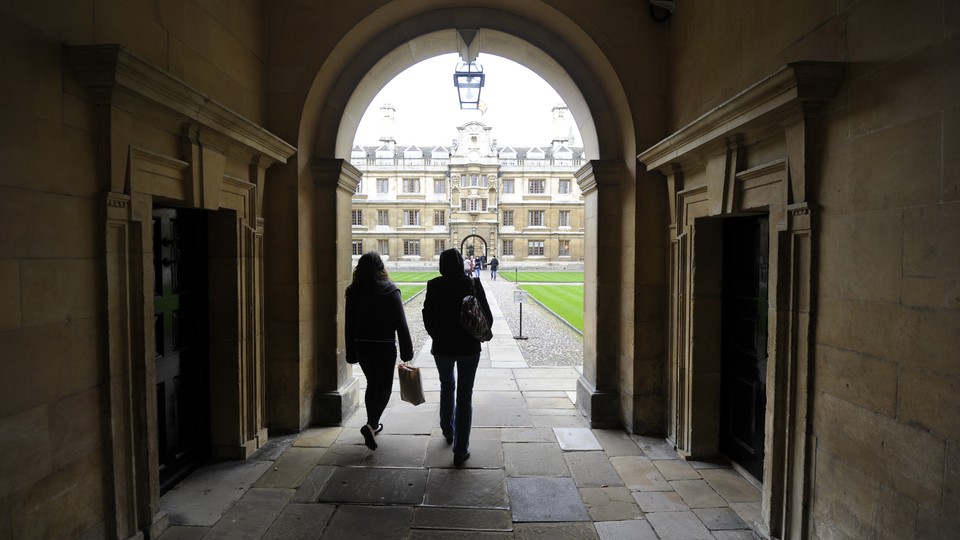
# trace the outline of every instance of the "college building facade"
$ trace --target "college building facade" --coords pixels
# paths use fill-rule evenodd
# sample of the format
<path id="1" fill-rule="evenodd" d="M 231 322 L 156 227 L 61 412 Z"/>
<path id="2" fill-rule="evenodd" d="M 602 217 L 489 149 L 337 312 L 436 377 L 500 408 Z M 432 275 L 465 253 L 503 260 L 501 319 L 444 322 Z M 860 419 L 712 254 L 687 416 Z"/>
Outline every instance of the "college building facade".
<path id="1" fill-rule="evenodd" d="M 443 249 L 458 248 L 466 256 L 490 259 L 495 255 L 503 266 L 581 268 L 583 260 L 583 200 L 575 173 L 584 163 L 582 147 L 573 146 L 572 130 L 565 120 L 568 109 L 561 105 L 553 107 L 555 135 L 546 147 L 498 146 L 491 128 L 475 120 L 458 127 L 458 136 L 450 146 L 400 146 L 393 138 L 391 126 L 396 111 L 390 104 L 382 107 L 384 131 L 379 146 L 354 145 L 349 161 L 361 174 L 351 212 L 352 239 L 350 248 L 354 258 L 371 249 L 379 252 L 389 266 L 435 266 Z"/>

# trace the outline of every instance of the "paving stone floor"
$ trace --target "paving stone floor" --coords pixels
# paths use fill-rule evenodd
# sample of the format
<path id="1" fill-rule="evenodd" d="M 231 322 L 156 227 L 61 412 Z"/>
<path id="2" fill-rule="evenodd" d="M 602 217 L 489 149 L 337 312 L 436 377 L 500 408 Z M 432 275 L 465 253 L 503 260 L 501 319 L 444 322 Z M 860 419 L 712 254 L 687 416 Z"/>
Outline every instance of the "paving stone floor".
<path id="1" fill-rule="evenodd" d="M 471 457 L 462 468 L 453 467 L 452 452 L 437 427 L 439 383 L 427 340 L 414 363 L 421 368 L 428 402 L 415 407 L 400 400 L 396 390 L 387 409 L 376 452 L 366 449 L 358 429 L 367 418 L 362 407 L 341 427 L 315 427 L 296 435 L 275 438 L 247 461 L 215 463 L 201 468 L 160 498 L 171 524 L 160 540 L 197 539 L 510 539 L 709 539 L 728 540 L 757 538 L 748 525 L 760 519 L 760 492 L 734 470 L 722 464 L 682 461 L 672 447 L 660 439 L 628 435 L 624 431 L 591 429 L 574 405 L 577 371 L 576 367 L 529 367 L 497 302 L 504 291 L 496 291 L 488 297 L 495 315 L 494 340 L 484 345 L 475 389 Z M 485 288 L 513 288 L 511 283 L 486 281 Z"/>

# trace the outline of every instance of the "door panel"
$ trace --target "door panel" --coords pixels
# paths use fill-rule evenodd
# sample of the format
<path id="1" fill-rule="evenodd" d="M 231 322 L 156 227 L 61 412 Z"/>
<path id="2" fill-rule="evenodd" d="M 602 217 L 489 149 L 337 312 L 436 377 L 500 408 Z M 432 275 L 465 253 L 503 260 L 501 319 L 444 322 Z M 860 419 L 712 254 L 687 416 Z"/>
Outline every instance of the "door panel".
<path id="1" fill-rule="evenodd" d="M 159 466 L 161 491 L 165 491 L 207 457 L 209 450 L 209 394 L 206 326 L 207 315 L 206 268 L 206 236 L 205 215 L 197 211 L 157 207 L 153 212 L 155 291 L 155 347 Z"/>
<path id="2" fill-rule="evenodd" d="M 728 219 L 724 221 L 723 260 L 721 375 L 721 450 L 758 479 L 762 480 L 767 350 L 767 319 L 768 221 L 766 216 Z"/>

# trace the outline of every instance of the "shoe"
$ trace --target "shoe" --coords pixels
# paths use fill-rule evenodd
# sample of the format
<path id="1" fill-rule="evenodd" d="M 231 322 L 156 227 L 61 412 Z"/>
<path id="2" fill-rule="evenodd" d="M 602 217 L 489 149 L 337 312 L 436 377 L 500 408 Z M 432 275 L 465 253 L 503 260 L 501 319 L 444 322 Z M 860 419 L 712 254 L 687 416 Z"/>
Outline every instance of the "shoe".
<path id="1" fill-rule="evenodd" d="M 470 453 L 469 452 L 462 454 L 454 453 L 454 466 L 458 467 L 462 466 L 465 461 L 469 459 Z"/>
<path id="2" fill-rule="evenodd" d="M 377 428 L 374 430 L 374 434 L 378 434 L 382 431 L 384 427 L 382 423 L 379 423 Z"/>
<path id="3" fill-rule="evenodd" d="M 372 450 L 376 450 L 378 445 L 375 440 L 375 434 L 373 429 L 368 425 L 364 425 L 360 430 L 364 438 L 365 445 Z"/>

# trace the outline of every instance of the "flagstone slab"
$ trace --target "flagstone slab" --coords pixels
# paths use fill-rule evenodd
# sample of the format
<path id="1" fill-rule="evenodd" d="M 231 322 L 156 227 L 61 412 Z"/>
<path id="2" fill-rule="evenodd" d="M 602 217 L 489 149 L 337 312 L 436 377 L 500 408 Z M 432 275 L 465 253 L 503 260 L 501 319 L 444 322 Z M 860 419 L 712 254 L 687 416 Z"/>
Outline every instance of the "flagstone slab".
<path id="1" fill-rule="evenodd" d="M 297 434 L 270 438 L 265 444 L 252 455 L 250 459 L 261 461 L 274 461 L 288 449 L 298 438 Z"/>
<path id="2" fill-rule="evenodd" d="M 727 468 L 725 469 L 712 469 L 699 471 L 701 475 L 728 503 L 751 503 L 760 501 L 760 491 L 733 469 Z"/>
<path id="3" fill-rule="evenodd" d="M 593 433 L 607 455 L 611 457 L 624 456 L 638 456 L 643 454 L 640 448 L 628 434 L 621 430 L 592 429 Z"/>
<path id="4" fill-rule="evenodd" d="M 505 470 L 510 477 L 520 476 L 570 476 L 570 472 L 558 445 L 554 443 L 504 443 L 503 446 Z"/>
<path id="5" fill-rule="evenodd" d="M 481 407 L 524 407 L 525 403 L 524 398 L 522 393 L 518 391 L 475 391 L 473 395 L 473 404 L 474 408 Z"/>
<path id="6" fill-rule="evenodd" d="M 379 449 L 370 452 L 363 462 L 364 466 L 385 467 L 406 467 L 419 468 L 424 466 L 427 446 L 430 440 L 430 435 L 386 435 L 382 433 L 375 438 Z"/>
<path id="7" fill-rule="evenodd" d="M 669 481 L 674 480 L 701 480 L 701 475 L 687 463 L 681 460 L 654 460 L 654 464 L 665 478 Z"/>
<path id="8" fill-rule="evenodd" d="M 526 408 L 516 407 L 478 407 L 474 406 L 472 413 L 472 425 L 478 427 L 512 427 L 533 426 L 532 417 Z"/>
<path id="9" fill-rule="evenodd" d="M 550 391 L 554 390 L 565 391 L 576 391 L 577 379 L 553 378 L 546 379 L 540 378 L 534 379 L 516 379 L 516 385 L 522 391 Z"/>
<path id="10" fill-rule="evenodd" d="M 513 522 L 529 522 L 590 521 L 589 515 L 572 478 L 534 477 L 525 478 L 508 478 L 508 485 Z"/>
<path id="11" fill-rule="evenodd" d="M 727 530 L 746 529 L 747 525 L 737 514 L 732 508 L 702 508 L 693 510 L 694 512 L 705 526 L 712 531 L 721 530 Z"/>
<path id="12" fill-rule="evenodd" d="M 441 530 L 421 529 L 412 529 L 407 540 L 514 540 L 514 535 L 512 532 L 493 531 L 484 531 L 480 532 L 474 531 Z"/>
<path id="13" fill-rule="evenodd" d="M 427 471 L 423 469 L 404 469 L 361 467 L 341 467 L 333 474 L 319 494 L 318 502 L 389 504 L 419 504 L 423 502 L 427 479 Z"/>
<path id="14" fill-rule="evenodd" d="M 555 540 L 561 538 L 565 540 L 599 540 L 599 537 L 592 523 L 576 522 L 561 522 L 557 523 L 521 523 L 515 524 L 514 535 L 515 540 Z"/>
<path id="15" fill-rule="evenodd" d="M 336 505 L 312 504 L 296 504 L 292 503 L 286 505 L 261 540 L 316 540 L 320 539 L 326 524 L 336 509 Z"/>
<path id="16" fill-rule="evenodd" d="M 337 468 L 336 466 L 322 465 L 318 465 L 310 472 L 301 484 L 292 498 L 290 502 L 297 503 L 312 503 L 316 501 L 323 487 Z"/>
<path id="17" fill-rule="evenodd" d="M 641 518 L 643 514 L 629 489 L 622 487 L 589 487 L 580 489 L 581 496 L 592 520 L 597 521 L 610 521 L 629 520 Z"/>
<path id="18" fill-rule="evenodd" d="M 571 411 L 575 410 L 575 405 L 565 396 L 560 397 L 527 397 L 526 399 L 528 408 L 533 409 L 562 409 Z"/>
<path id="19" fill-rule="evenodd" d="M 469 451 L 472 456 L 461 467 L 466 468 L 493 468 L 502 469 L 504 461 L 502 448 L 499 440 L 485 439 L 476 439 L 471 436 Z M 432 438 L 427 448 L 427 454 L 424 466 L 429 468 L 436 467 L 454 467 L 453 460 L 453 447 L 442 438 Z"/>
<path id="20" fill-rule="evenodd" d="M 160 500 L 161 509 L 167 512 L 171 525 L 213 526 L 251 487 L 263 473 L 273 466 L 273 461 L 246 460 L 221 462 L 201 467 L 162 496 Z"/>
<path id="21" fill-rule="evenodd" d="M 430 529 L 470 531 L 512 531 L 513 527 L 511 511 L 504 509 L 462 508 L 438 507 L 417 507 L 414 512 L 413 527 L 417 529 Z"/>
<path id="22" fill-rule="evenodd" d="M 338 427 L 325 427 L 323 428 L 309 428 L 303 431 L 293 444 L 296 447 L 328 447 L 332 446 L 344 428 Z"/>
<path id="23" fill-rule="evenodd" d="M 673 491 L 672 487 L 648 458 L 640 456 L 621 456 L 610 458 L 611 463 L 616 470 L 626 486 L 632 490 L 647 491 Z"/>
<path id="24" fill-rule="evenodd" d="M 384 429 L 379 435 L 396 435 L 400 434 L 413 435 L 429 435 L 438 421 L 439 416 L 437 403 L 424 403 L 415 407 L 399 407 L 390 409 L 381 419 Z"/>
<path id="25" fill-rule="evenodd" d="M 645 514 L 646 519 L 653 527 L 662 540 L 714 540 L 710 532 L 702 523 L 693 512 L 689 511 L 682 512 L 658 512 Z"/>
<path id="26" fill-rule="evenodd" d="M 475 380 L 474 391 L 498 391 L 503 392 L 518 391 L 519 389 L 516 381 L 511 378 L 479 378 Z"/>
<path id="27" fill-rule="evenodd" d="M 437 506 L 504 509 L 509 507 L 506 488 L 506 480 L 503 469 L 445 469 L 435 468 L 430 470 L 423 505 L 428 506 Z"/>
<path id="28" fill-rule="evenodd" d="M 676 480 L 669 483 L 691 509 L 701 508 L 722 507 L 728 506 L 727 502 L 711 487 L 703 480 Z"/>
<path id="29" fill-rule="evenodd" d="M 750 530 L 732 530 L 730 531 L 713 531 L 713 535 L 716 540 L 760 540 L 760 538 Z"/>
<path id="30" fill-rule="evenodd" d="M 413 514 L 413 508 L 404 506 L 374 506 L 342 505 L 337 509 L 323 533 L 323 538 L 340 539 L 349 539 L 404 540 L 408 538 Z"/>
<path id="31" fill-rule="evenodd" d="M 638 520 L 596 522 L 594 525 L 601 540 L 620 540 L 624 539 L 637 540 L 660 540 L 648 521 L 636 519 Z"/>
<path id="32" fill-rule="evenodd" d="M 538 368 L 531 368 L 514 372 L 514 376 L 518 379 L 538 379 L 553 378 L 572 379 L 575 381 L 579 376 L 578 372 L 573 367 L 558 367 L 554 368 L 548 367 L 540 367 Z"/>
<path id="33" fill-rule="evenodd" d="M 563 454 L 576 485 L 580 487 L 623 486 L 623 482 L 619 475 L 610 462 L 608 457 L 601 450 L 591 452 L 572 452 Z"/>
<path id="34" fill-rule="evenodd" d="M 556 437 L 552 428 L 520 427 L 522 428 L 500 428 L 500 435 L 501 439 L 504 443 L 513 442 L 551 442 L 556 443 Z"/>
<path id="35" fill-rule="evenodd" d="M 258 540 L 265 534 L 294 493 L 293 489 L 255 488 L 245 494 L 208 532 L 203 538 L 211 540 Z"/>
<path id="36" fill-rule="evenodd" d="M 555 416 L 551 415 L 547 416 L 532 416 L 534 426 L 539 427 L 589 427 L 588 422 L 579 414 L 571 415 Z"/>
<path id="37" fill-rule="evenodd" d="M 603 449 L 600 443 L 589 428 L 566 428 L 558 427 L 553 430 L 562 451 L 599 451 Z"/>
<path id="38" fill-rule="evenodd" d="M 337 443 L 328 449 L 326 453 L 318 460 L 318 465 L 358 466 L 368 464 L 373 452 L 361 444 L 345 444 Z"/>
<path id="39" fill-rule="evenodd" d="M 169 526 L 160 536 L 158 540 L 201 540 L 205 534 L 209 531 L 210 527 L 183 526 L 179 525 Z"/>
<path id="40" fill-rule="evenodd" d="M 679 455 L 671 444 L 660 438 L 633 435 L 632 437 L 641 449 L 646 457 L 652 460 L 663 459 L 678 459 Z"/>
<path id="41" fill-rule="evenodd" d="M 671 491 L 665 492 L 654 492 L 634 492 L 633 496 L 643 512 L 647 513 L 656 512 L 689 511 L 689 507 L 677 493 Z"/>
<path id="42" fill-rule="evenodd" d="M 254 486 L 260 488 L 289 488 L 294 489 L 299 487 L 303 480 L 312 470 L 318 461 L 327 450 L 326 448 L 298 447 L 291 447 L 278 458 L 270 469 L 258 479 Z"/>

